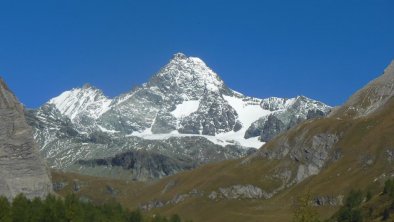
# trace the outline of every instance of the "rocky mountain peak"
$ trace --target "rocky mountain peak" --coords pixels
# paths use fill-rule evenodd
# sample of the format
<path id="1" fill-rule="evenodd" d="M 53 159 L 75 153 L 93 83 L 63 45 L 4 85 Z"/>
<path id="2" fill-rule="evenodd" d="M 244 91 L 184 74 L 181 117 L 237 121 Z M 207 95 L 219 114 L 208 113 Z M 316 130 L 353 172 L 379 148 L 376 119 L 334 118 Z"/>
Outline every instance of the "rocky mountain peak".
<path id="1" fill-rule="evenodd" d="M 187 59 L 187 56 L 184 54 L 180 52 L 176 53 L 173 55 L 172 61 L 173 60 L 183 60 Z"/>
<path id="2" fill-rule="evenodd" d="M 106 97 L 102 91 L 94 87 L 89 84 L 85 84 L 82 88 L 75 88 L 69 91 L 64 92 L 51 100 L 47 103 L 55 105 L 58 110 L 64 115 L 68 117 L 73 121 L 81 112 L 90 112 L 92 118 L 97 118 L 108 109 L 110 104 L 112 100 Z"/>
<path id="3" fill-rule="evenodd" d="M 83 89 L 95 89 L 95 87 L 94 87 L 89 83 L 85 83 L 82 88 Z"/>
<path id="4" fill-rule="evenodd" d="M 153 77 L 148 85 L 163 88 L 166 90 L 173 89 L 177 90 L 182 89 L 188 89 L 193 88 L 197 90 L 217 91 L 221 90 L 224 86 L 223 82 L 220 78 L 212 69 L 208 67 L 204 61 L 199 58 L 195 57 L 188 57 L 184 54 L 180 53 L 176 53 L 166 66 L 165 66 Z"/>
<path id="5" fill-rule="evenodd" d="M 290 101 L 290 99 L 274 97 L 268 97 L 270 98 L 263 99 L 260 104 L 263 109 L 265 110 L 274 111 L 284 109 L 289 106 L 289 104 L 293 101 Z"/>

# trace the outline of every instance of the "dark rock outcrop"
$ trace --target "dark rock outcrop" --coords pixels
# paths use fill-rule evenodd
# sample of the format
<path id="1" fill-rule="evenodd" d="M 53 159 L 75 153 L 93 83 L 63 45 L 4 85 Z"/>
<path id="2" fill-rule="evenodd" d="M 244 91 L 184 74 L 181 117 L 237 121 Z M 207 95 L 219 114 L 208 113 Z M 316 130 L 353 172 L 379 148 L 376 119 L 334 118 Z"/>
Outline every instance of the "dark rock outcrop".
<path id="1" fill-rule="evenodd" d="M 308 133 L 301 133 L 296 137 L 290 139 L 287 134 L 276 139 L 276 144 L 274 149 L 269 149 L 265 146 L 253 155 L 269 159 L 282 160 L 289 157 L 297 166 L 297 170 L 293 176 L 293 180 L 289 183 L 299 183 L 313 175 L 317 175 L 324 167 L 328 163 L 337 160 L 341 155 L 339 149 L 334 149 L 340 138 L 338 135 L 330 133 L 316 133 L 312 136 Z"/>
<path id="2" fill-rule="evenodd" d="M 181 171 L 191 169 L 195 167 L 195 165 L 192 160 L 188 159 L 178 159 L 169 157 L 161 154 L 143 151 L 129 151 L 124 153 L 116 155 L 115 157 L 103 159 L 85 160 L 81 160 L 77 162 L 81 166 L 93 168 L 97 166 L 114 167 L 119 167 L 123 169 L 131 172 L 132 179 L 137 180 L 144 180 L 160 178 L 174 174 Z"/>
<path id="3" fill-rule="evenodd" d="M 329 195 L 325 196 L 316 196 L 313 200 L 313 205 L 316 206 L 326 206 L 335 207 L 342 206 L 343 204 L 344 195 L 343 197 L 342 195 L 336 196 L 332 196 Z"/>

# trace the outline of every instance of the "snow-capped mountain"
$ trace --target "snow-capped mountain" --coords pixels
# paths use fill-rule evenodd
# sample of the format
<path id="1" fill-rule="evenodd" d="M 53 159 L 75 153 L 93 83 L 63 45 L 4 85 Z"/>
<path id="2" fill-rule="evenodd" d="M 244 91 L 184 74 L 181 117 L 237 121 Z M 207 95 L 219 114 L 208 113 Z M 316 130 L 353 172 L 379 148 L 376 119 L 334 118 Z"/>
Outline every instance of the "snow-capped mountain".
<path id="1" fill-rule="evenodd" d="M 301 96 L 290 99 L 275 98 L 261 99 L 249 97 L 228 88 L 220 77 L 200 59 L 195 57 L 189 57 L 177 52 L 168 64 L 143 85 L 112 99 L 106 97 L 102 91 L 89 85 L 67 91 L 54 98 L 37 110 L 29 111 L 30 123 L 35 129 L 35 134 L 45 156 L 49 158 L 52 167 L 76 169 L 75 164 L 87 163 L 79 160 L 100 159 L 113 157 L 118 154 L 138 149 L 154 151 L 175 158 L 192 159 L 197 165 L 202 163 L 246 155 L 249 148 L 259 148 L 267 141 L 303 120 L 325 115 L 332 109 L 323 103 Z"/>
<path id="2" fill-rule="evenodd" d="M 92 118 L 96 119 L 108 110 L 112 101 L 105 96 L 101 90 L 94 88 L 88 84 L 85 84 L 82 88 L 78 89 L 74 89 L 70 91 L 67 91 L 56 97 L 52 99 L 47 103 L 54 104 L 57 109 L 64 115 L 68 117 L 73 121 L 80 116 L 84 115 L 88 115 Z"/>

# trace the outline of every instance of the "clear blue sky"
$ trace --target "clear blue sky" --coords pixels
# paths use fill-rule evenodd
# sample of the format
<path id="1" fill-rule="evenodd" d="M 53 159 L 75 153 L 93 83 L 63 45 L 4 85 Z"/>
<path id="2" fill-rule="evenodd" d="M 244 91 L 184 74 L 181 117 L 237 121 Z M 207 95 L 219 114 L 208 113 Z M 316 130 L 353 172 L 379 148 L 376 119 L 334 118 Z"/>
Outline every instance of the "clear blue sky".
<path id="1" fill-rule="evenodd" d="M 205 0 L 146 0 L 142 1 L 110 0 L 58 0 L 38 1 L 1 0 L 0 5 L 0 74 L 27 107 L 36 107 L 65 90 L 82 85 L 87 82 L 100 88 L 111 97 L 130 90 L 134 86 L 145 82 L 166 63 L 177 52 L 200 57 L 223 78 L 230 87 L 247 95 L 259 97 L 279 96 L 288 97 L 303 95 L 334 105 L 340 105 L 356 90 L 381 73 L 394 57 L 394 0 L 312 0 L 308 1 L 280 0 L 233 1 Z"/>

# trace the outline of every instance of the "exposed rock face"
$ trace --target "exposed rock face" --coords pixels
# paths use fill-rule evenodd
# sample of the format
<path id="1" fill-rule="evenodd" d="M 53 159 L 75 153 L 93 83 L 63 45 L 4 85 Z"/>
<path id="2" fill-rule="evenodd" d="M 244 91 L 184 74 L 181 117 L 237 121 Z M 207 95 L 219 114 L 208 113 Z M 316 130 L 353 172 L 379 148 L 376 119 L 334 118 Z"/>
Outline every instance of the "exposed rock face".
<path id="1" fill-rule="evenodd" d="M 260 188 L 253 185 L 247 184 L 249 185 L 236 185 L 219 189 L 218 191 L 212 191 L 208 197 L 212 200 L 221 199 L 253 199 L 268 198 L 271 196 L 270 195 L 266 193 Z"/>
<path id="2" fill-rule="evenodd" d="M 394 160 L 394 149 L 386 149 L 386 155 L 387 159 L 389 162 L 393 162 Z"/>
<path id="3" fill-rule="evenodd" d="M 171 199 L 167 201 L 156 200 L 152 200 L 146 203 L 140 204 L 140 208 L 145 211 L 149 211 L 153 209 L 158 208 L 164 207 L 170 205 L 175 205 L 180 203 L 190 198 L 197 197 L 203 197 L 205 193 L 196 189 L 194 189 L 190 191 L 190 192 L 182 194 L 177 194 Z"/>
<path id="4" fill-rule="evenodd" d="M 333 134 L 321 134 L 313 135 L 312 142 L 309 146 L 305 143 L 302 149 L 292 149 L 290 156 L 297 161 L 314 165 L 319 168 L 322 168 L 327 160 L 330 158 L 329 154 L 333 149 L 334 145 L 338 142 L 339 139 L 337 135 Z"/>
<path id="5" fill-rule="evenodd" d="M 281 132 L 285 131 L 286 130 L 288 126 L 285 125 L 279 118 L 274 115 L 270 114 L 267 119 L 262 119 L 258 121 L 250 127 L 246 133 L 245 137 L 247 138 L 256 136 L 260 136 L 260 140 L 263 141 L 267 142 L 273 138 Z"/>
<path id="6" fill-rule="evenodd" d="M 155 153 L 152 153 L 144 151 L 129 151 L 125 153 L 119 154 L 112 158 L 101 159 L 87 160 L 79 160 L 77 163 L 82 166 L 92 168 L 101 166 L 110 167 L 120 167 L 123 169 L 131 172 L 131 178 L 135 180 L 145 180 L 161 178 L 165 176 L 171 175 L 181 171 L 194 168 L 195 166 L 191 159 L 185 159 L 187 160 L 171 158 L 167 156 Z"/>
<path id="7" fill-rule="evenodd" d="M 158 114 L 158 115 L 156 118 L 154 123 L 153 123 L 151 131 L 155 134 L 167 134 L 172 132 L 176 130 L 177 126 L 177 120 L 173 115 L 166 113 L 162 114 Z"/>
<path id="8" fill-rule="evenodd" d="M 247 138 L 259 136 L 260 141 L 267 142 L 271 140 L 279 134 L 286 131 L 291 128 L 303 121 L 311 119 L 323 117 L 327 115 L 332 109 L 320 102 L 312 100 L 302 96 L 300 96 L 293 99 L 270 98 L 262 101 L 261 106 L 273 112 L 270 115 L 262 117 L 251 125 L 248 129 L 245 134 L 245 138 Z"/>
<path id="9" fill-rule="evenodd" d="M 331 133 L 321 133 L 317 132 L 313 135 L 307 131 L 305 132 L 300 132 L 297 137 L 288 138 L 288 135 L 283 135 L 275 141 L 275 149 L 264 147 L 255 154 L 255 156 L 259 156 L 264 158 L 282 160 L 286 159 L 291 159 L 293 163 L 297 166 L 296 172 L 294 172 L 292 181 L 288 180 L 287 185 L 298 183 L 313 175 L 317 175 L 328 162 L 337 161 L 341 154 L 339 150 L 334 148 L 339 140 L 339 136 Z"/>
<path id="10" fill-rule="evenodd" d="M 343 195 L 336 196 L 332 196 L 326 195 L 328 196 L 316 196 L 313 200 L 314 207 L 315 206 L 327 206 L 334 207 L 341 206 L 343 205 L 343 201 L 344 197 Z"/>
<path id="11" fill-rule="evenodd" d="M 33 134 L 31 128 L 26 122 L 24 115 L 24 109 L 13 94 L 8 88 L 0 77 L 0 194 L 13 199 L 18 193 L 23 193 L 29 198 L 40 197 L 44 197 L 52 191 L 52 186 L 47 168 L 44 161 L 41 157 L 33 139 Z"/>
<path id="12" fill-rule="evenodd" d="M 140 205 L 140 208 L 147 211 L 157 208 L 161 208 L 170 205 L 175 205 L 180 203 L 190 198 L 197 197 L 205 197 L 213 201 L 218 201 L 228 199 L 226 200 L 235 199 L 253 199 L 270 198 L 272 195 L 265 192 L 260 188 L 256 186 L 248 184 L 246 185 L 241 185 L 237 184 L 239 185 L 234 185 L 229 187 L 221 188 L 217 191 L 213 191 L 207 195 L 202 191 L 195 189 L 191 190 L 190 192 L 181 194 L 177 194 L 170 199 L 166 201 L 162 200 L 157 200 L 157 199 L 149 201 Z"/>
<path id="13" fill-rule="evenodd" d="M 150 201 L 146 203 L 140 205 L 140 208 L 145 211 L 149 211 L 156 208 L 160 208 L 166 206 L 166 202 L 161 201 L 157 200 L 153 200 L 151 201 Z"/>

